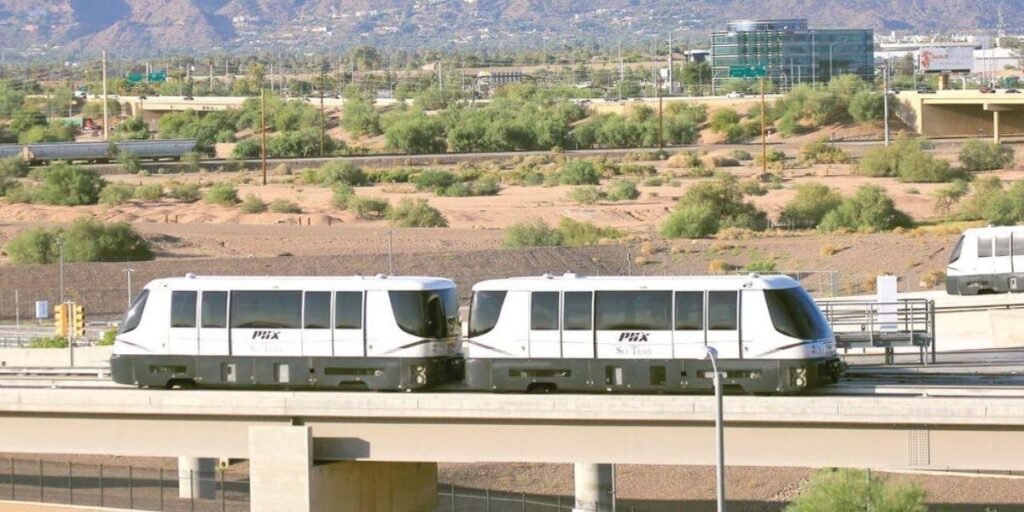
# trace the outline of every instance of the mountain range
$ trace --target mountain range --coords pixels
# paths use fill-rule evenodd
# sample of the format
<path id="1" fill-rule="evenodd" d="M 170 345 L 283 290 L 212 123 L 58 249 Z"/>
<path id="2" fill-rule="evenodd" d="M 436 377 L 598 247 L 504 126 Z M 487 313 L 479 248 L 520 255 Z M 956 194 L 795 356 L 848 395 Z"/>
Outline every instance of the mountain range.
<path id="1" fill-rule="evenodd" d="M 103 50 L 124 54 L 161 54 L 186 52 L 281 51 L 340 49 L 366 44 L 394 47 L 507 47 L 569 44 L 573 41 L 601 41 L 610 45 L 620 39 L 635 44 L 647 34 L 665 34 L 678 29 L 677 37 L 704 42 L 708 33 L 723 26 L 725 20 L 740 18 L 808 18 L 813 28 L 870 28 L 883 32 L 894 30 L 921 33 L 992 31 L 1003 25 L 1013 33 L 1024 24 L 1024 0 L 1010 0 L 985 5 L 963 0 L 467 0 L 0 0 L 0 44 L 6 55 L 93 54 Z"/>

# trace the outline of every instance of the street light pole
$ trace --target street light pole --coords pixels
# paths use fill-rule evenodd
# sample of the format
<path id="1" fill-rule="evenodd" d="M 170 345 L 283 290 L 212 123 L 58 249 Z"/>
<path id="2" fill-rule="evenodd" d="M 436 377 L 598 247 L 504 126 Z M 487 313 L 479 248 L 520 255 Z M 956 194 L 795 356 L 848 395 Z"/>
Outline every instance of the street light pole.
<path id="1" fill-rule="evenodd" d="M 136 270 L 131 268 L 127 268 L 125 269 L 121 270 L 127 274 L 127 299 L 128 307 L 131 308 L 132 298 L 132 273 Z"/>
<path id="2" fill-rule="evenodd" d="M 64 242 L 61 238 L 57 242 L 59 253 L 59 293 L 60 303 L 63 304 L 65 299 L 64 276 L 64 251 L 63 253 Z"/>
<path id="3" fill-rule="evenodd" d="M 714 373 L 713 382 L 715 390 L 716 404 L 716 417 L 715 421 L 716 435 L 716 457 L 717 461 L 716 470 L 717 490 L 716 494 L 717 504 L 717 512 L 726 512 L 724 466 L 724 437 L 722 384 L 721 386 L 720 374 L 717 367 L 717 350 L 713 347 L 705 347 L 705 358 L 710 359 Z"/>

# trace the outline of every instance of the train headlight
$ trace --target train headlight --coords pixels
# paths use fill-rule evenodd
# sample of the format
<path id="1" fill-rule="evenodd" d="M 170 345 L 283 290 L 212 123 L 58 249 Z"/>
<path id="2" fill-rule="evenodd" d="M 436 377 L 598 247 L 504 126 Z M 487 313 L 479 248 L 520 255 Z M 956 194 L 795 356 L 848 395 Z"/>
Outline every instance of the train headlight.
<path id="1" fill-rule="evenodd" d="M 413 380 L 417 385 L 423 385 L 427 383 L 426 367 L 422 365 L 412 365 L 411 368 Z"/>
<path id="2" fill-rule="evenodd" d="M 805 368 L 795 368 L 791 370 L 791 381 L 794 386 L 798 388 L 803 388 L 807 386 L 808 382 Z"/>

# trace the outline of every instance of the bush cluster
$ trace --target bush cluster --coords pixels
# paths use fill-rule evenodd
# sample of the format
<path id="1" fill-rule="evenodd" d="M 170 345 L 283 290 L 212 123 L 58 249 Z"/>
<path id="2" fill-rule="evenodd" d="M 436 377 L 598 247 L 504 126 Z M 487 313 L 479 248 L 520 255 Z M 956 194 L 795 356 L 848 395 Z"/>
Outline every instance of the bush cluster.
<path id="1" fill-rule="evenodd" d="M 975 172 L 1002 169 L 1014 163 L 1014 149 L 1008 145 L 971 139 L 965 142 L 959 153 L 959 160 L 965 172 Z"/>
<path id="2" fill-rule="evenodd" d="M 447 221 L 440 211 L 433 207 L 424 199 L 402 199 L 397 206 L 391 208 L 387 211 L 386 216 L 393 225 L 400 227 L 420 228 L 433 227 L 448 227 Z"/>
<path id="3" fill-rule="evenodd" d="M 946 182 L 962 176 L 962 170 L 954 169 L 947 161 L 937 158 L 925 151 L 931 148 L 930 142 L 923 139 L 900 136 L 896 138 L 890 146 L 876 148 L 867 152 L 857 166 L 857 172 L 862 175 L 873 177 L 896 177 L 903 182 Z"/>
<path id="4" fill-rule="evenodd" d="M 896 208 L 892 199 L 887 196 L 881 187 L 866 185 L 858 188 L 853 196 L 844 198 L 837 208 L 830 211 L 822 218 L 818 227 L 821 231 L 830 232 L 842 230 L 859 231 L 885 231 L 900 227 L 912 227 L 912 222 L 906 214 Z"/>
<path id="5" fill-rule="evenodd" d="M 700 238 L 712 235 L 724 228 L 733 227 L 755 230 L 764 230 L 767 224 L 767 217 L 765 213 L 743 199 L 744 196 L 738 181 L 734 176 L 722 173 L 717 175 L 713 180 L 700 182 L 689 188 L 673 210 L 661 228 L 662 234 L 669 238 Z"/>
<path id="6" fill-rule="evenodd" d="M 540 219 L 514 224 L 507 229 L 504 243 L 505 247 L 512 247 L 577 246 L 593 245 L 605 240 L 618 238 L 622 236 L 622 232 L 613 228 L 603 228 L 587 222 L 576 221 L 563 217 L 555 228 L 550 226 Z"/>
<path id="7" fill-rule="evenodd" d="M 73 262 L 130 261 L 151 260 L 154 256 L 148 242 L 139 235 L 128 223 L 120 222 L 105 224 L 87 217 L 82 217 L 74 221 L 69 227 L 52 229 L 40 228 L 24 231 L 12 238 L 4 248 L 13 264 L 40 264 L 55 263 L 60 252 L 58 242 L 63 240 L 63 252 L 65 261 Z"/>

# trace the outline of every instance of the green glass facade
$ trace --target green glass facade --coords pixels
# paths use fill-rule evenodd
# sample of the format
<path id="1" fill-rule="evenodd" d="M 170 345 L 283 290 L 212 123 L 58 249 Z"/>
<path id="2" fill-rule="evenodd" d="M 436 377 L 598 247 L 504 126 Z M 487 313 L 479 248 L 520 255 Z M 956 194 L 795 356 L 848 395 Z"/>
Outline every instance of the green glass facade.
<path id="1" fill-rule="evenodd" d="M 793 85 L 802 83 L 827 82 L 833 75 L 854 74 L 869 80 L 874 76 L 873 30 L 808 30 L 806 20 L 742 20 L 728 23 L 727 30 L 713 32 L 711 54 L 714 82 L 716 86 L 730 79 L 730 72 L 752 67 L 764 67 L 767 77 L 780 87 L 787 89 Z"/>

